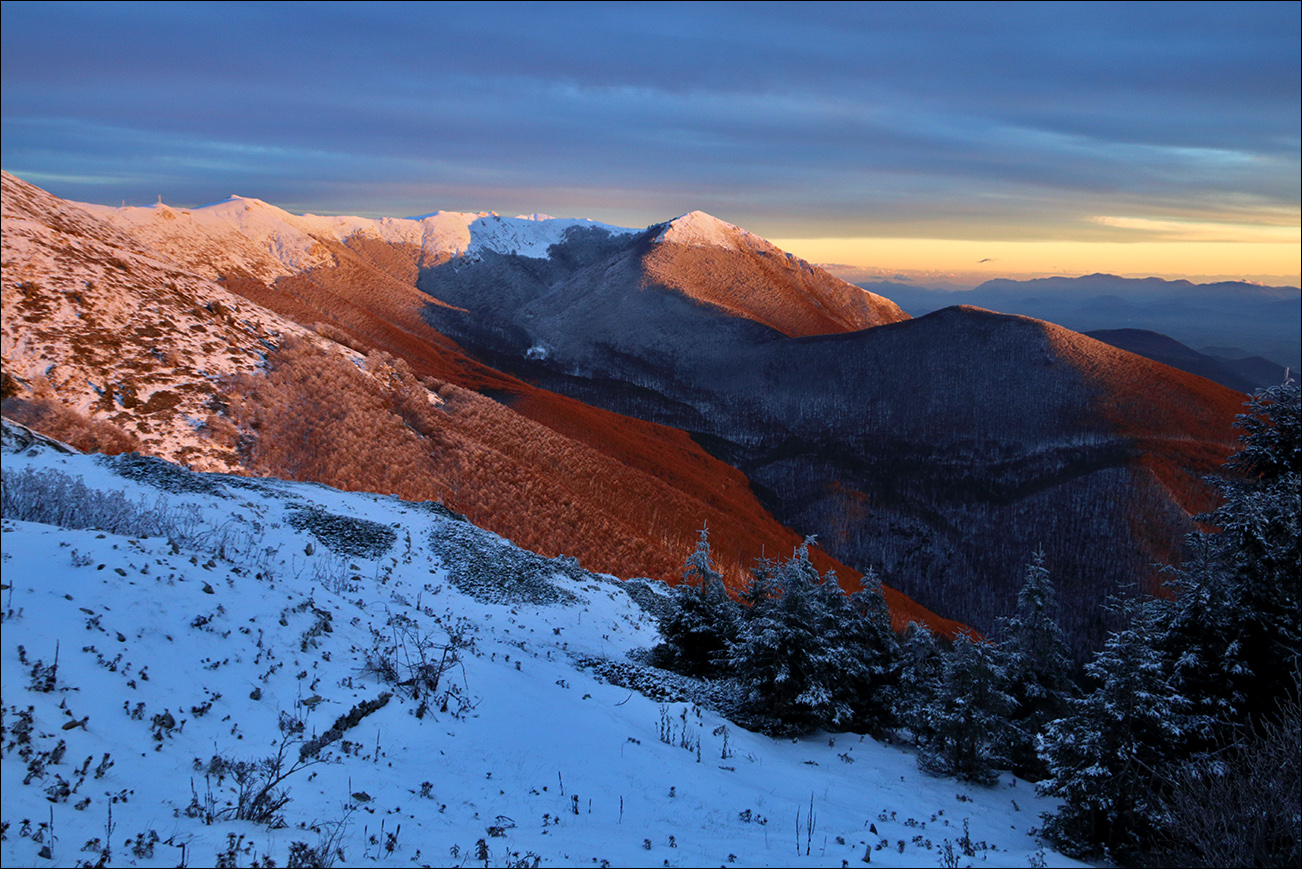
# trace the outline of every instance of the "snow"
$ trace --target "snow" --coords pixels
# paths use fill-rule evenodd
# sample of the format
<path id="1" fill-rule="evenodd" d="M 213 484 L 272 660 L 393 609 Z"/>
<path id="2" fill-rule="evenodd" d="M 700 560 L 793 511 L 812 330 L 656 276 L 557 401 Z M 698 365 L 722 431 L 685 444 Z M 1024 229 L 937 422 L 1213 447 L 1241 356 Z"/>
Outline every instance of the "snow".
<path id="1" fill-rule="evenodd" d="M 101 419 L 122 409 L 129 395 L 143 407 L 156 395 L 162 403 L 155 411 L 133 417 L 131 426 L 146 451 L 173 458 L 188 456 L 190 465 L 204 469 L 231 469 L 233 453 L 194 433 L 197 422 L 208 418 L 219 375 L 249 373 L 261 367 L 268 342 L 292 334 L 331 346 L 301 327 L 195 274 L 193 262 L 177 266 L 157 249 L 79 208 L 4 173 L 2 241 L 5 280 L 0 346 L 7 371 L 22 380 L 46 376 L 65 404 Z M 232 231 L 233 238 L 199 239 L 227 256 L 243 256 L 251 245 Z M 156 223 L 176 224 L 183 218 L 156 217 Z"/>
<path id="2" fill-rule="evenodd" d="M 781 741 L 753 734 L 689 703 L 662 703 L 604 680 L 582 661 L 626 662 L 629 651 L 656 643 L 654 622 L 612 577 L 588 574 L 560 559 L 549 561 L 550 605 L 512 597 L 511 545 L 426 506 L 314 485 L 190 473 L 154 460 L 104 460 L 38 445 L 8 447 L 3 464 L 7 497 L 21 472 L 55 470 L 174 517 L 172 540 L 3 519 L 4 624 L 0 649 L 5 732 L 2 770 L 3 865 L 63 865 L 100 859 L 91 839 L 108 837 L 113 865 L 211 865 L 232 834 L 244 837 L 239 866 L 267 856 L 285 866 L 291 842 L 319 843 L 318 830 L 338 830 L 343 864 L 471 865 L 481 839 L 494 866 L 540 857 L 542 865 L 813 866 L 858 865 L 869 847 L 873 866 L 936 866 L 945 842 L 987 842 L 959 865 L 1026 866 L 1041 846 L 1031 832 L 1052 804 L 1006 773 L 988 790 L 921 774 L 911 750 L 848 733 Z M 349 710 L 388 691 L 394 697 L 322 751 L 330 759 L 291 775 L 284 827 L 186 816 L 194 797 L 224 809 L 233 785 L 196 770 L 215 756 L 252 761 L 275 754 L 282 712 L 306 722 L 305 738 L 321 734 Z M 404 637 L 432 639 L 431 660 L 457 635 L 460 660 L 444 672 L 429 708 L 366 670 L 366 651 Z M 473 559 L 502 602 L 489 603 L 461 578 Z M 363 521 L 342 537 L 302 518 L 326 515 Z M 29 759 L 19 756 L 20 711 L 32 708 Z M 59 660 L 52 691 L 37 691 L 40 669 Z M 62 740 L 67 746 L 60 761 L 38 764 Z M 1081 865 L 1048 851 L 1047 865 Z M 57 797 L 59 781 L 80 785 L 66 798 Z"/>
<path id="3" fill-rule="evenodd" d="M 459 255 L 475 260 L 489 253 L 545 259 L 551 246 L 561 242 L 573 229 L 595 229 L 619 236 L 644 231 L 585 219 L 559 218 L 540 213 L 505 218 L 493 212 L 440 211 L 409 218 L 367 218 L 344 216 L 295 215 L 258 199 L 234 196 L 196 209 L 177 209 L 160 202 L 146 207 L 117 207 L 80 203 L 74 204 L 177 262 L 187 263 L 202 277 L 213 279 L 226 274 L 246 274 L 267 282 L 333 263 L 335 257 L 321 241 L 346 242 L 359 236 L 420 249 L 420 263 L 440 262 Z M 752 233 L 699 211 L 693 211 L 663 225 L 655 241 L 694 247 L 711 247 L 784 258 L 807 271 L 809 266 Z"/>
<path id="4" fill-rule="evenodd" d="M 748 231 L 718 219 L 697 209 L 668 222 L 654 241 L 698 247 L 714 247 L 736 251 L 777 250 L 770 243 Z"/>
<path id="5" fill-rule="evenodd" d="M 494 215 L 481 217 L 470 225 L 471 242 L 466 252 L 473 255 L 486 251 L 536 258 L 548 258 L 548 247 L 562 241 L 566 232 L 576 227 L 600 229 L 612 234 L 630 234 L 641 230 L 614 226 L 585 219 L 555 218 L 537 214 L 509 219 Z"/>
<path id="6" fill-rule="evenodd" d="M 212 261 L 213 240 L 220 240 L 223 253 L 213 265 L 233 266 L 267 280 L 332 263 L 332 255 L 320 244 L 321 240 L 345 241 L 358 234 L 393 244 L 418 245 L 425 255 L 463 252 L 470 244 L 469 224 L 481 215 L 439 211 L 422 219 L 366 218 L 343 216 L 296 215 L 257 199 L 236 196 L 194 209 L 176 209 L 161 203 L 145 207 L 117 207 L 77 203 L 88 212 L 168 252 L 179 262 Z"/>
<path id="7" fill-rule="evenodd" d="M 202 276 L 215 279 L 224 270 L 251 274 L 266 281 L 333 263 L 332 254 L 319 243 L 323 240 L 345 242 L 360 235 L 390 244 L 418 246 L 423 263 L 460 255 L 477 255 L 487 250 L 545 259 L 549 245 L 559 242 L 572 227 L 592 227 L 619 234 L 641 231 L 582 219 L 555 218 L 540 214 L 505 219 L 490 212 L 473 213 L 442 211 L 408 218 L 296 215 L 258 199 L 233 196 L 195 209 L 177 209 L 160 202 L 146 207 L 118 207 L 81 203 L 75 205 L 182 262 L 208 264 Z"/>

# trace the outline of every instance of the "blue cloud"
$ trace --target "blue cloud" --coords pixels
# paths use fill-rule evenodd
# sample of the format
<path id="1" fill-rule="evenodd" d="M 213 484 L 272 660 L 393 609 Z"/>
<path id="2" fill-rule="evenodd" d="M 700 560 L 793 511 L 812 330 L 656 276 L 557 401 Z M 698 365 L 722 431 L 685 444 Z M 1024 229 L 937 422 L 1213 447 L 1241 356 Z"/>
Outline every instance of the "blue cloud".
<path id="1" fill-rule="evenodd" d="M 60 179 L 52 191 L 72 198 L 203 201 L 238 192 L 320 212 L 417 213 L 439 208 L 539 211 L 647 224 L 697 207 L 774 234 L 883 232 L 903 226 L 926 235 L 955 225 L 1043 235 L 1107 231 L 1082 219 L 1096 213 L 1190 214 L 1225 220 L 1264 209 L 1296 214 L 1299 206 L 1299 8 L 1297 4 L 670 4 L 6 4 L 2 14 L 3 164 L 11 172 Z"/>

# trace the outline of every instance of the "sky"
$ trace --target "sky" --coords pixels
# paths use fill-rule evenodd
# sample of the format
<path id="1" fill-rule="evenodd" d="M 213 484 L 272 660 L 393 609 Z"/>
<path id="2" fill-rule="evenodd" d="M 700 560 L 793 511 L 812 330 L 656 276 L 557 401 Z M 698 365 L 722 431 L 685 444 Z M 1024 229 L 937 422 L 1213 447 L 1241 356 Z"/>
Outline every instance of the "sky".
<path id="1" fill-rule="evenodd" d="M 888 4 L 796 4 L 6 3 L 0 33 L 0 161 L 5 169 L 64 198 L 102 203 L 199 205 L 235 194 L 257 197 L 297 213 L 405 216 L 444 210 L 543 213 L 641 227 L 699 209 L 756 232 L 800 256 L 869 277 L 910 278 L 1091 272 L 1300 282 L 1302 195 L 1302 5 L 1286 3 Z"/>

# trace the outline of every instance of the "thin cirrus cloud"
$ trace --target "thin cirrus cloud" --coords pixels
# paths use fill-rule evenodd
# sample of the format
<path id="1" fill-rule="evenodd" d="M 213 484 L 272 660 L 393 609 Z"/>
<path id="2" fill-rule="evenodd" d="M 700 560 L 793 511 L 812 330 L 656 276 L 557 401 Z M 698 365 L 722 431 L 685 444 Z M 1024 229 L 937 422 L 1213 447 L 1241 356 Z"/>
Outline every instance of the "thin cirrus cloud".
<path id="1" fill-rule="evenodd" d="M 640 226 L 699 208 L 772 237 L 878 237 L 1057 240 L 1197 239 L 1193 224 L 1223 225 L 1234 240 L 1280 222 L 1296 227 L 1300 208 L 1298 4 L 312 4 L 4 3 L 1 34 L 3 167 L 71 199 L 198 203 L 239 192 L 300 211 L 401 215 L 449 209 L 572 214 Z"/>
<path id="2" fill-rule="evenodd" d="M 1264 224 L 1253 225 L 1200 222 L 1099 215 L 1091 219 L 1103 225 L 1137 232 L 1155 240 L 1242 243 L 1297 243 L 1302 240 L 1302 234 L 1297 226 Z"/>

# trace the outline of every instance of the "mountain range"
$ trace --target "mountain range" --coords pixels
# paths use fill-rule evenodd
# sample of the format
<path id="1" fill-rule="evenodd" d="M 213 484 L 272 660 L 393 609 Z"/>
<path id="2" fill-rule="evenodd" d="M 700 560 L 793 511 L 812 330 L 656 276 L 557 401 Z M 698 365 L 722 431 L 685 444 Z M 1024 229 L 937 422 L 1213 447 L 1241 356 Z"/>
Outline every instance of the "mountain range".
<path id="1" fill-rule="evenodd" d="M 734 591 L 758 557 L 785 555 L 803 535 L 817 535 L 819 570 L 833 569 L 850 590 L 870 568 L 886 581 L 897 627 L 914 618 L 950 633 L 962 623 L 987 633 L 1010 607 L 1031 552 L 1042 546 L 1061 590 L 1063 621 L 1078 650 L 1096 644 L 1107 624 L 1098 607 L 1109 594 L 1160 581 L 1150 565 L 1178 556 L 1182 539 L 1213 494 L 1203 481 L 1233 448 L 1232 422 L 1243 393 L 1045 321 L 961 305 L 913 319 L 890 298 L 850 285 L 742 229 L 698 212 L 639 230 L 584 221 L 443 212 L 407 219 L 294 216 L 258 200 L 235 198 L 199 209 L 104 207 L 63 202 L 7 174 L 4 178 L 4 362 L 8 408 L 50 402 L 117 426 L 146 451 L 202 469 L 286 476 L 443 502 L 482 525 L 545 555 L 574 555 L 589 570 L 674 581 L 702 525 Z"/>
<path id="2" fill-rule="evenodd" d="M 568 222 L 498 221 L 491 215 L 437 214 L 416 222 L 296 217 L 255 200 L 234 199 L 209 209 L 109 209 L 68 203 L 5 173 L 3 204 L 4 317 L 0 330 L 7 414 L 38 419 L 68 441 L 94 420 L 116 428 L 129 447 L 201 470 L 286 476 L 443 502 L 536 552 L 577 557 L 588 567 L 617 575 L 676 579 L 702 525 L 708 525 L 728 581 L 738 589 L 748 568 L 764 553 L 789 555 L 802 536 L 778 523 L 759 502 L 741 473 L 706 452 L 682 431 L 614 414 L 538 388 L 480 363 L 426 324 L 421 314 L 430 299 L 409 284 L 421 264 L 481 253 L 495 243 L 492 236 L 471 247 L 468 227 L 503 228 L 501 246 L 518 245 L 532 227 L 553 231 Z M 317 422 L 316 413 L 350 416 L 352 403 L 374 401 L 375 372 L 362 370 L 368 354 L 396 361 L 422 379 L 403 386 L 436 414 L 433 431 L 415 437 L 403 415 L 391 413 L 394 396 L 351 416 L 356 430 L 315 428 L 301 451 L 338 460 L 330 467 L 294 467 L 258 460 L 274 437 L 228 431 L 229 403 L 238 383 L 294 341 L 322 354 L 297 371 L 332 368 L 339 379 L 313 394 L 301 380 L 290 384 L 279 431 L 292 422 Z M 921 621 L 946 634 L 959 628 L 888 588 L 897 622 Z M 856 588 L 859 572 L 816 550 L 820 570 L 836 569 L 845 585 Z M 294 271 L 315 261 L 330 267 Z"/>
<path id="3" fill-rule="evenodd" d="M 1268 286 L 1242 281 L 1228 281 L 1199 284 L 1184 280 L 1125 278 L 1105 273 L 1076 277 L 1057 277 L 1026 280 L 996 279 L 963 291 L 932 289 L 895 282 L 863 283 L 864 288 L 888 295 L 916 316 L 957 304 L 970 304 L 1049 320 L 1080 332 L 1135 330 L 1157 332 L 1204 354 L 1260 388 L 1282 383 L 1283 366 L 1296 372 L 1302 362 L 1302 334 L 1296 326 L 1302 319 L 1302 290 L 1293 286 Z M 1172 365 L 1187 354 L 1182 351 L 1171 360 L 1159 359 Z"/>

